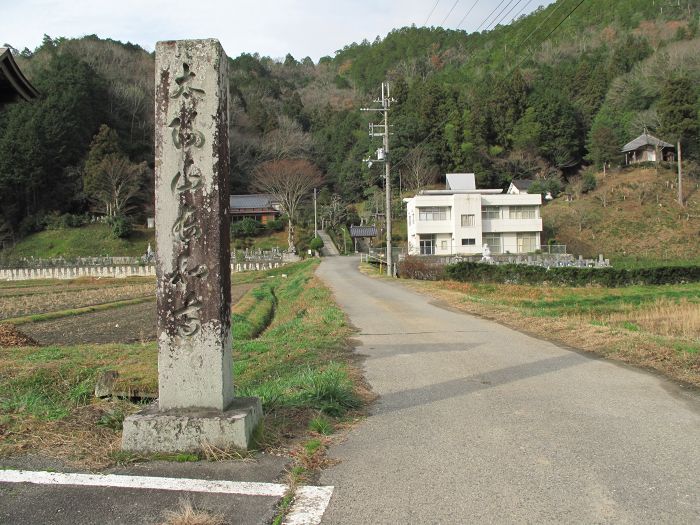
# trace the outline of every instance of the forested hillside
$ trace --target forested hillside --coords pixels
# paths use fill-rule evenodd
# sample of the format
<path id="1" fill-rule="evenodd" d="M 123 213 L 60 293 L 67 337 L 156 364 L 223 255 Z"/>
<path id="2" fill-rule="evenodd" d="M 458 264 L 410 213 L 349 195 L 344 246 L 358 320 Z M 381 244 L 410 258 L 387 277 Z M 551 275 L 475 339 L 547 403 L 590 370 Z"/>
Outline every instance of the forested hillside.
<path id="1" fill-rule="evenodd" d="M 328 188 L 322 192 L 322 204 L 337 193 L 344 202 L 376 201 L 382 185 L 380 169 L 360 163 L 379 146 L 366 134 L 370 115 L 358 111 L 377 97 L 380 82 L 388 79 L 392 86 L 392 176 L 395 188 L 410 189 L 438 174 L 457 171 L 474 171 L 481 186 L 505 187 L 512 178 L 537 178 L 539 190 L 557 193 L 587 165 L 620 164 L 619 148 L 646 129 L 668 142 L 683 141 L 687 172 L 697 178 L 699 169 L 700 4 L 687 0 L 560 0 L 510 24 L 474 34 L 439 28 L 404 27 L 375 40 L 351 44 L 314 64 L 309 58 L 298 60 L 289 55 L 283 60 L 244 54 L 230 59 L 232 183 L 234 193 L 248 192 L 255 169 L 265 161 L 304 157 L 314 161 L 325 175 Z M 15 239 L 51 225 L 79 220 L 72 218 L 84 212 L 140 218 L 149 213 L 152 198 L 153 56 L 137 46 L 91 37 L 76 40 L 47 37 L 40 48 L 19 54 L 19 65 L 43 95 L 37 103 L 12 105 L 0 112 L 0 237 Z M 108 196 L 116 178 L 126 179 L 127 198 L 114 203 Z"/>

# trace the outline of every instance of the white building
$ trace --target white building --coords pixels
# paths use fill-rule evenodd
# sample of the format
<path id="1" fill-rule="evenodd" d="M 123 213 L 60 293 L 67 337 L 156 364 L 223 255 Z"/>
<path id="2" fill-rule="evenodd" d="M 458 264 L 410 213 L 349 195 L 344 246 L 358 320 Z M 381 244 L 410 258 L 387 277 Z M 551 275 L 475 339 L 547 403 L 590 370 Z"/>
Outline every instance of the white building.
<path id="1" fill-rule="evenodd" d="M 424 190 L 412 198 L 403 200 L 407 203 L 408 252 L 412 255 L 482 254 L 484 244 L 488 245 L 492 254 L 507 253 L 530 253 L 539 249 L 541 242 L 542 222 L 540 214 L 542 199 L 540 194 L 505 194 L 499 189 L 476 189 L 474 174 L 447 174 L 447 190 Z"/>

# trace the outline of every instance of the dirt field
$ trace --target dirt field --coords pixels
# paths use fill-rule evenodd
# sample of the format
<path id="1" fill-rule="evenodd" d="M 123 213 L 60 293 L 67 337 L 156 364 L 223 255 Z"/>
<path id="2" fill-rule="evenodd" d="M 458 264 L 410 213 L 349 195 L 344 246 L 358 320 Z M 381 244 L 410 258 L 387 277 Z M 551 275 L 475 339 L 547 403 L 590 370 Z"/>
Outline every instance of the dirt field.
<path id="1" fill-rule="evenodd" d="M 71 345 L 97 343 L 125 343 L 153 341 L 156 337 L 156 306 L 154 300 L 144 303 L 46 321 L 22 324 L 18 327 L 20 331 L 35 340 L 41 345 Z M 119 291 L 124 293 L 117 294 L 110 289 L 110 299 L 115 295 L 121 298 L 132 298 L 126 292 L 128 288 L 138 297 L 143 295 L 143 285 L 120 287 Z M 254 286 L 253 284 L 241 284 L 232 286 L 232 304 L 238 302 L 244 294 Z M 99 297 L 99 294 L 95 295 L 95 288 L 87 290 L 91 296 Z M 57 293 L 63 298 L 68 294 L 64 290 Z M 85 305 L 83 304 L 67 304 L 67 308 Z M 70 290 L 79 295 L 85 291 Z M 31 313 L 43 313 L 34 308 Z M 47 300 L 46 305 L 54 304 Z M 77 299 L 85 297 L 76 295 Z"/>

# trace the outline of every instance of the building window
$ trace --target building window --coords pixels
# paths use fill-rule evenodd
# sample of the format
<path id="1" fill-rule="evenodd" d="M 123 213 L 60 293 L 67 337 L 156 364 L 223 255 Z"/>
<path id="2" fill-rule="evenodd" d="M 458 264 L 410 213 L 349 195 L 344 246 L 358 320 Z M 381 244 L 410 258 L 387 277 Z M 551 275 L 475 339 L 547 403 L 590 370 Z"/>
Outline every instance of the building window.
<path id="1" fill-rule="evenodd" d="M 482 220 L 487 220 L 500 219 L 501 217 L 500 206 L 484 206 L 482 209 Z"/>
<path id="2" fill-rule="evenodd" d="M 463 238 L 461 241 L 462 246 L 472 246 L 476 244 L 476 239 L 474 238 Z"/>
<path id="3" fill-rule="evenodd" d="M 536 233 L 517 233 L 517 253 L 530 253 L 535 251 L 538 249 L 537 242 L 537 237 Z"/>
<path id="4" fill-rule="evenodd" d="M 509 219 L 537 219 L 537 206 L 511 206 L 509 209 Z"/>
<path id="5" fill-rule="evenodd" d="M 450 219 L 450 207 L 423 207 L 419 209 L 419 221 L 442 221 Z"/>
<path id="6" fill-rule="evenodd" d="M 434 236 L 420 236 L 419 244 L 420 248 L 420 255 L 434 255 L 435 251 L 435 244 Z"/>
<path id="7" fill-rule="evenodd" d="M 441 243 L 441 249 L 443 250 L 447 250 L 448 248 L 448 242 L 446 240 L 442 240 Z"/>
<path id="8" fill-rule="evenodd" d="M 465 214 L 461 215 L 461 226 L 464 227 L 471 227 L 475 226 L 475 215 L 471 214 Z"/>
<path id="9" fill-rule="evenodd" d="M 501 233 L 484 233 L 482 237 L 483 239 L 483 243 L 487 244 L 492 254 L 502 253 L 501 237 Z"/>

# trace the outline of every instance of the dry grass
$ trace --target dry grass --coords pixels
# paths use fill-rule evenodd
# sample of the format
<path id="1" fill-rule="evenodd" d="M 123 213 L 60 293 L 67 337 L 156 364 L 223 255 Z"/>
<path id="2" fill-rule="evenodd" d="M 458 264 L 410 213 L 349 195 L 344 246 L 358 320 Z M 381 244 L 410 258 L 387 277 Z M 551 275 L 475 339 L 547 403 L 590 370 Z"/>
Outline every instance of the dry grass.
<path id="1" fill-rule="evenodd" d="M 604 176 L 600 172 L 597 176 L 598 185 L 596 189 L 586 194 L 580 194 L 574 190 L 574 200 L 568 203 L 563 195 L 541 209 L 544 226 L 555 231 L 557 240 L 568 246 L 568 252 L 596 257 L 599 252 L 612 259 L 639 257 L 646 259 L 669 260 L 697 260 L 700 256 L 700 245 L 697 241 L 697 234 L 700 227 L 700 196 L 696 180 L 686 177 L 682 185 L 686 188 L 686 206 L 680 207 L 676 201 L 677 194 L 673 186 L 678 175 L 670 169 L 639 168 L 627 169 Z"/>
<path id="2" fill-rule="evenodd" d="M 164 512 L 164 520 L 161 525 L 223 525 L 225 521 L 223 514 L 215 514 L 205 511 L 197 509 L 190 501 L 186 499 L 180 500 L 177 510 Z"/>
<path id="3" fill-rule="evenodd" d="M 229 449 L 223 449 L 207 442 L 202 442 L 201 447 L 202 456 L 209 461 L 229 461 L 233 460 L 240 461 L 247 461 L 251 462 L 254 461 L 254 456 L 252 452 L 247 450 L 231 448 Z"/>
<path id="4" fill-rule="evenodd" d="M 39 420 L 34 418 L 22 418 L 20 422 L 5 418 L 0 422 L 0 438 L 3 444 L 0 448 L 0 457 L 16 456 L 28 453 L 37 454 L 62 460 L 68 465 L 79 468 L 100 469 L 114 464 L 113 455 L 121 450 L 121 431 L 97 423 L 105 416 L 117 410 L 127 414 L 135 411 L 136 407 L 130 403 L 118 401 L 95 400 L 92 404 L 74 409 L 68 417 L 60 420 L 52 421 Z"/>
<path id="5" fill-rule="evenodd" d="M 684 338 L 700 342 L 700 305 L 684 300 L 676 302 L 665 299 L 659 299 L 654 304 L 642 309 L 633 310 L 629 312 L 608 315 L 604 320 L 613 323 L 631 323 L 643 331 L 659 335 Z"/>
<path id="6" fill-rule="evenodd" d="M 136 298 L 151 296 L 155 294 L 155 286 L 153 282 L 129 284 L 118 286 L 111 284 L 95 288 L 83 289 L 70 289 L 52 287 L 39 293 L 0 296 L 0 319 L 4 319 L 29 315 L 63 310 L 69 308 L 77 308 Z"/>
<path id="7" fill-rule="evenodd" d="M 600 315 L 594 313 L 552 316 L 533 315 L 532 311 L 519 307 L 523 300 L 548 298 L 554 301 L 579 292 L 590 299 L 625 292 L 621 290 L 557 288 L 541 288 L 511 285 L 475 285 L 460 283 L 401 280 L 403 284 L 444 302 L 457 309 L 499 322 L 512 328 L 573 347 L 637 366 L 655 370 L 673 379 L 700 387 L 700 354 L 697 350 L 698 304 L 690 301 L 678 303 L 660 300 L 647 304 L 626 307 L 623 311 Z M 629 330 L 622 323 L 634 323 L 640 330 Z M 612 322 L 606 325 L 605 319 Z"/>

